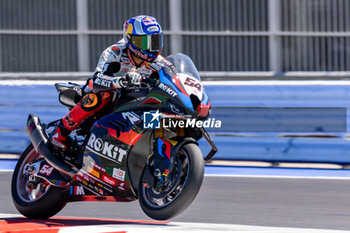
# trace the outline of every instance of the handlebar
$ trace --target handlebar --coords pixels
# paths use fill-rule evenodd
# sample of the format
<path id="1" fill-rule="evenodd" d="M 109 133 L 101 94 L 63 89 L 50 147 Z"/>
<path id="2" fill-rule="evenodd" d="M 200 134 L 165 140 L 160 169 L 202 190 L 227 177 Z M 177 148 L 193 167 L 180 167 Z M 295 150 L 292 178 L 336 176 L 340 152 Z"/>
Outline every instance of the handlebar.
<path id="1" fill-rule="evenodd" d="M 141 83 L 141 87 L 151 87 L 155 86 L 155 85 L 157 82 L 158 78 L 152 77 L 152 75 L 149 77 L 144 77 L 143 75 Z"/>

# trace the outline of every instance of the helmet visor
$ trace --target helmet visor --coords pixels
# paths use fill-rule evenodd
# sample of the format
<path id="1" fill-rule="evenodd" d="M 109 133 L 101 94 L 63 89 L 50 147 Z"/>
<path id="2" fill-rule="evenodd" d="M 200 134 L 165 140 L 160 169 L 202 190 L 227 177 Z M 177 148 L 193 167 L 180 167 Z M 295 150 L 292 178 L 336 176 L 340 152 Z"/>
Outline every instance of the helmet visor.
<path id="1" fill-rule="evenodd" d="M 135 46 L 143 50 L 149 51 L 152 52 L 159 52 L 162 50 L 163 44 L 162 38 L 162 34 L 154 34 L 150 35 L 130 35 L 130 42 Z"/>

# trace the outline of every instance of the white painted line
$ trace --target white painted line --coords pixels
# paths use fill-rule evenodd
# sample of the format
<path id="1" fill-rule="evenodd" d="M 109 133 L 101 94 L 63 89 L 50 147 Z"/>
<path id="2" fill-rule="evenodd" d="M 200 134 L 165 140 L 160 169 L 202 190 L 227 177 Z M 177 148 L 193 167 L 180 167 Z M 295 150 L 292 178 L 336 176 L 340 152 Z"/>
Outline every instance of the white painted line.
<path id="1" fill-rule="evenodd" d="M 133 225 L 130 226 L 126 225 L 90 226 L 86 226 L 66 227 L 62 228 L 57 232 L 62 233 L 74 233 L 78 232 L 85 233 L 115 232 L 138 233 L 190 233 L 188 232 L 199 233 L 207 232 L 216 233 L 226 233 L 230 232 L 241 233 L 304 233 L 337 233 L 348 232 L 348 231 L 317 229 L 295 228 L 268 227 L 262 226 L 229 225 L 220 224 L 188 223 L 175 223 L 175 222 L 170 225 L 166 226 L 155 226 L 143 225 L 139 226 Z"/>
<path id="2" fill-rule="evenodd" d="M 10 169 L 0 169 L 0 172 L 4 172 L 5 173 L 6 172 L 11 173 L 14 171 Z"/>
<path id="3" fill-rule="evenodd" d="M 15 217 L 24 217 L 22 215 L 16 214 L 12 214 L 0 213 L 0 218 L 4 218 Z"/>

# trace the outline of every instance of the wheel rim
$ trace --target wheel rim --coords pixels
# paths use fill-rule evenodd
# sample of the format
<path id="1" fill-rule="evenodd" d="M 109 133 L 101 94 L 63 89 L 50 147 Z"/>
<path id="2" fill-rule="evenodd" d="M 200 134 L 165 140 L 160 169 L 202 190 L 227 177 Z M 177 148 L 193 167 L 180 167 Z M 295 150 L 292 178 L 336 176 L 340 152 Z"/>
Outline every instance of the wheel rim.
<path id="1" fill-rule="evenodd" d="M 30 165 L 39 160 L 44 158 L 33 149 L 27 154 L 27 155 L 21 164 L 17 174 L 16 187 L 19 198 L 23 201 L 29 203 L 36 201 L 43 197 L 45 193 L 47 193 L 51 186 L 48 182 L 41 178 L 35 177 L 35 185 L 33 185 L 33 178 L 31 174 L 25 170 L 25 165 Z"/>
<path id="2" fill-rule="evenodd" d="M 148 183 L 142 182 L 141 194 L 147 205 L 153 208 L 162 208 L 167 206 L 176 200 L 176 199 L 182 191 L 184 187 L 187 183 L 189 176 L 190 162 L 188 152 L 180 148 L 176 155 L 175 166 L 172 173 L 172 178 L 167 182 L 167 186 L 160 190 L 156 187 L 150 187 Z"/>

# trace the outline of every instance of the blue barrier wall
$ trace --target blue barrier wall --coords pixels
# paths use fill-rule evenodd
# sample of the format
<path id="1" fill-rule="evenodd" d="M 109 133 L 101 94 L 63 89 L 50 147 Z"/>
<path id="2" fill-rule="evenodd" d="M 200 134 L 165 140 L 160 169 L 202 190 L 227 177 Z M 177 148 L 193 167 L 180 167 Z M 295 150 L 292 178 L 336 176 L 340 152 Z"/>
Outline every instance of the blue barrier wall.
<path id="1" fill-rule="evenodd" d="M 250 129 L 248 133 L 243 132 L 227 131 L 233 125 L 229 110 L 239 107 L 330 107 L 348 108 L 350 101 L 350 85 L 267 85 L 237 85 L 223 86 L 215 85 L 205 86 L 214 107 L 212 117 L 222 120 L 225 130 L 209 130 L 219 149 L 218 153 L 214 158 L 218 159 L 239 160 L 278 161 L 350 163 L 350 144 L 345 138 L 347 126 L 343 132 L 321 132 L 313 131 L 294 133 L 293 135 L 335 136 L 333 138 L 311 137 L 280 137 L 284 132 L 255 132 Z M 51 121 L 61 117 L 66 113 L 67 109 L 59 104 L 55 87 L 42 85 L 34 86 L 12 86 L 0 85 L 0 152 L 11 153 L 20 153 L 29 142 L 24 127 L 28 113 L 35 113 L 45 122 Z M 201 141 L 200 145 L 204 153 L 210 150 L 205 142 Z M 225 121 L 231 123 L 225 126 Z M 222 109 L 226 109 L 223 115 Z"/>

